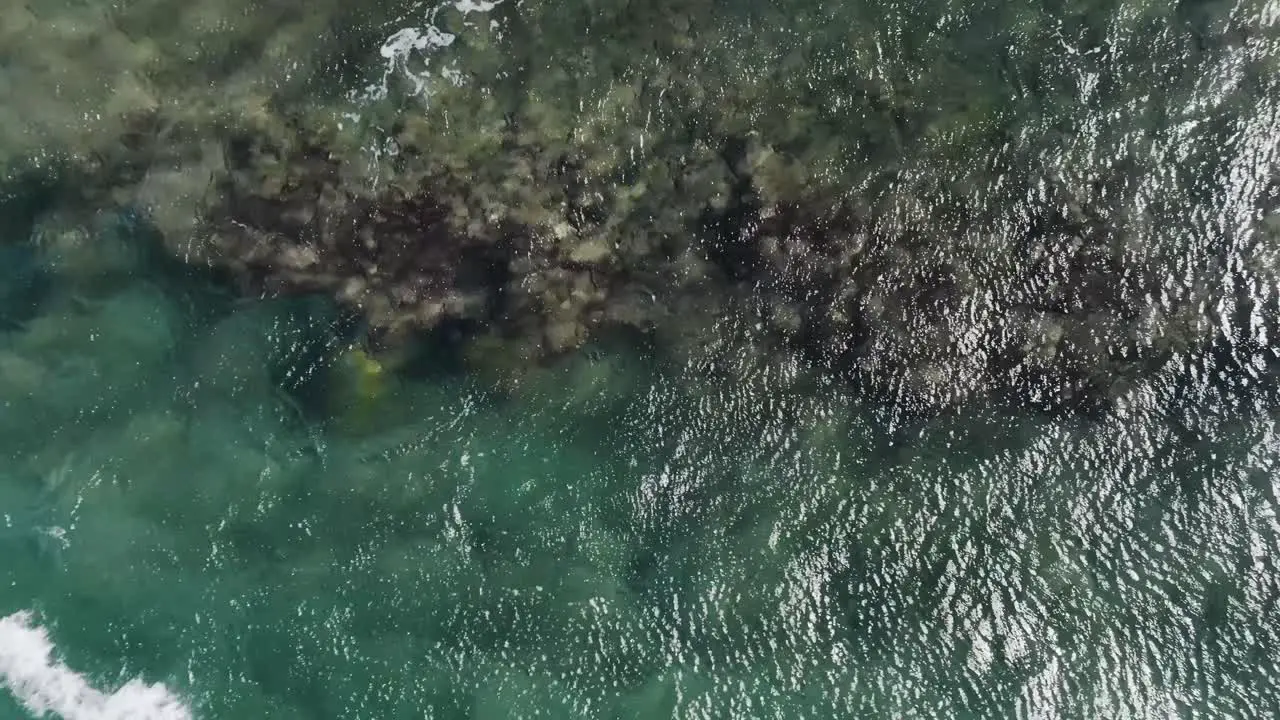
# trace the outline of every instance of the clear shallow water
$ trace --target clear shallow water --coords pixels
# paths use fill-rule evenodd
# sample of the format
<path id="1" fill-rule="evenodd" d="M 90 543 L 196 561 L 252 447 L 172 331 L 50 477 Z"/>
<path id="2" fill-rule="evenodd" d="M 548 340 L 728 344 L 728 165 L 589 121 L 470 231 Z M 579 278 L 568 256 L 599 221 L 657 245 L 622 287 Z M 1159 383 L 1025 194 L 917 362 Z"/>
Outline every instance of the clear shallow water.
<path id="1" fill-rule="evenodd" d="M 36 254 L 53 278 L 24 327 L 4 335 L 0 358 L 4 401 L 0 609 L 37 615 L 8 626 L 43 627 L 57 647 L 53 658 L 108 695 L 130 678 L 164 684 L 200 718 L 591 717 L 1261 717 L 1277 692 L 1277 425 L 1266 393 L 1249 394 L 1171 375 L 1134 389 L 1115 411 L 1097 419 L 1054 419 L 972 408 L 891 437 L 877 411 L 802 378 L 799 365 L 775 361 L 716 378 L 608 350 L 532 377 L 509 399 L 445 371 L 401 382 L 365 416 L 343 394 L 342 343 L 322 301 L 232 301 L 192 278 L 131 261 L 72 280 L 59 258 Z M 128 235 L 107 233 L 97 251 L 130 257 Z M 327 420 L 304 407 L 321 390 L 335 411 Z M 24 717 L 7 698 L 6 717 Z"/>
<path id="2" fill-rule="evenodd" d="M 991 217 L 948 251 L 990 256 L 988 294 L 961 319 L 976 328 L 1044 289 L 1004 287 L 1001 274 L 1038 199 L 1002 171 L 1047 166 L 1083 198 L 1149 212 L 1126 226 L 1133 254 L 1168 272 L 1160 302 L 1222 331 L 1217 355 L 1187 352 L 1120 390 L 1113 410 L 1050 418 L 979 399 L 923 424 L 895 404 L 871 404 L 812 374 L 788 354 L 753 355 L 754 321 L 724 327 L 715 363 L 665 364 L 626 347 L 601 347 L 496 392 L 483 378 L 462 376 L 445 353 L 424 356 L 408 378 L 363 379 L 348 348 L 358 331 L 323 299 L 245 301 L 158 259 L 131 219 L 105 222 L 88 236 L 31 234 L 20 217 L 0 247 L 0 618 L 0 718 L 25 718 L 47 706 L 72 719 L 153 712 L 209 718 L 406 718 L 1267 717 L 1279 702 L 1280 576 L 1274 564 L 1280 534 L 1274 343 L 1252 310 L 1275 310 L 1275 235 L 1251 230 L 1275 205 L 1274 5 L 1100 3 L 1044 10 L 939 3 L 845 8 L 838 22 L 794 4 L 728 15 L 719 53 L 700 54 L 708 106 L 742 95 L 741 115 L 772 129 L 798 105 L 808 106 L 788 151 L 810 163 L 813 178 L 847 177 L 886 204 L 885 232 L 924 231 L 950 222 L 930 193 L 945 185 Z M 540 96 L 599 99 L 595 83 L 658 74 L 674 42 L 642 55 L 599 38 L 607 13 L 582 36 L 578 15 L 539 14 L 547 30 L 511 27 L 510 65 L 483 65 L 480 11 L 464 2 L 455 44 L 422 44 L 431 10 L 413 6 L 373 37 L 400 37 L 351 96 L 355 115 L 403 87 L 456 78 L 505 95 L 522 60 L 575 70 L 529 77 Z M 702 128 L 657 105 L 654 135 L 627 152 L 663 152 Z M 1119 201 L 1105 179 L 1117 155 L 1132 163 Z M 812 110 L 813 87 L 837 86 L 821 113 Z M 900 347 L 870 348 L 889 370 Z M 1069 241 L 1039 251 L 1069 262 Z M 1204 288 L 1238 288 L 1228 304 Z"/>

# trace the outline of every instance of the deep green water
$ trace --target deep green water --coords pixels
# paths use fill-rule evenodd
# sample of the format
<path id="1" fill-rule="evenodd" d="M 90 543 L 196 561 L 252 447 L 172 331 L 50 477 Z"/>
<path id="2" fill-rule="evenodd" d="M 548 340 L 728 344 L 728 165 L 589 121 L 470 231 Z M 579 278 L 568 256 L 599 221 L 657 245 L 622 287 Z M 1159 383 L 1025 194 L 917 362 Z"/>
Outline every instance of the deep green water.
<path id="1" fill-rule="evenodd" d="M 889 401 L 868 401 L 784 352 L 759 356 L 755 321 L 727 322 L 708 363 L 667 361 L 622 341 L 603 344 L 502 388 L 462 372 L 448 347 L 427 345 L 403 376 L 359 377 L 358 326 L 323 298 L 240 298 L 206 275 L 164 260 L 138 219 L 126 212 L 90 223 L 88 235 L 33 233 L 29 217 L 5 214 L 0 240 L 0 720 L 27 719 L 53 708 L 63 720 L 514 718 L 1267 718 L 1280 708 L 1280 439 L 1274 343 L 1260 322 L 1232 326 L 1232 308 L 1200 308 L 1223 332 L 1214 352 L 1186 352 L 1125 387 L 1109 410 L 1048 416 L 984 396 L 926 421 Z M 1170 263 L 1169 294 L 1222 282 L 1274 313 L 1277 236 L 1241 230 L 1274 215 L 1279 112 L 1265 68 L 1276 68 L 1276 3 L 1177 3 L 1178 20 L 1198 33 L 1142 34 L 1155 3 L 1056 3 L 1039 15 L 1002 4 L 847 7 L 880 55 L 868 61 L 916 125 L 888 131 L 868 112 L 857 161 L 950 176 L 983 208 L 1011 202 L 1006 178 L 982 176 L 987 155 L 1014 163 L 1034 155 L 1086 184 L 1102 159 L 1125 150 L 1138 156 L 1133 203 L 1167 204 L 1144 231 L 1145 252 Z M 846 26 L 781 11 L 739 17 L 768 44 L 813 36 L 831 45 Z M 787 62 L 811 63 L 810 81 L 830 80 L 849 68 L 814 51 Z M 1058 43 L 1010 47 L 999 63 L 980 61 L 1009 38 L 1045 36 L 1058 21 Z M 739 79 L 782 64 L 776 55 L 751 55 L 744 38 Z M 988 124 L 1012 129 L 1007 145 L 986 147 Z M 411 73 L 404 57 L 388 57 L 387 77 Z M 833 94 L 832 117 L 842 117 L 850 98 Z M 903 226 L 918 222 L 920 207 L 902 207 Z M 1112 20 L 1090 24 L 1082 15 L 1115 11 Z M 937 14 L 941 30 L 916 27 Z"/>
<path id="2" fill-rule="evenodd" d="M 1277 699 L 1277 424 L 1265 397 L 1175 374 L 1138 387 L 1104 417 L 1051 420 L 974 407 L 891 436 L 879 411 L 802 377 L 801 366 L 775 360 L 717 378 L 609 348 L 531 379 L 509 398 L 425 360 L 418 376 L 391 387 L 372 414 L 343 398 L 342 328 L 323 301 L 236 301 L 191 275 L 146 263 L 126 225 L 109 226 L 86 253 L 28 248 L 23 324 L 1 343 L 0 609 L 33 611 L 56 645 L 56 658 L 107 692 L 132 678 L 164 683 L 201 718 L 1204 717 L 1264 717 Z M 18 652 L 12 617 L 2 659 Z M 8 698 L 0 717 L 25 717 Z"/>

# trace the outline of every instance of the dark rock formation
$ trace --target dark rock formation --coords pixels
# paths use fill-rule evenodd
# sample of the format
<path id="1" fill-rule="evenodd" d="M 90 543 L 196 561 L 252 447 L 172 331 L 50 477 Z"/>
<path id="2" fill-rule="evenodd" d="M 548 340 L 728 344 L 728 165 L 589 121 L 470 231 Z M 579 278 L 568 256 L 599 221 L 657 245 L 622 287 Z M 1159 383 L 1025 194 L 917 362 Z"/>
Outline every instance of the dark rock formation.
<path id="1" fill-rule="evenodd" d="M 380 53 L 387 66 L 363 65 L 369 91 L 359 97 L 320 91 L 329 68 L 349 87 L 382 14 L 327 8 L 333 18 L 358 24 L 356 36 L 335 39 L 326 23 L 270 2 L 265 16 L 282 22 L 223 31 L 195 75 L 212 93 L 181 88 L 172 43 L 121 66 L 120 87 L 168 88 L 175 102 L 124 102 L 67 154 L 72 203 L 137 207 L 155 225 L 173 256 L 226 269 L 248 292 L 330 294 L 365 316 L 378 347 L 392 348 L 434 328 L 449 327 L 472 364 L 500 376 L 574 350 L 613 327 L 648 335 L 664 351 L 714 367 L 734 366 L 744 345 L 724 340 L 734 332 L 759 354 L 802 352 L 818 369 L 926 412 L 990 392 L 1045 407 L 1104 402 L 1181 354 L 1205 351 L 1230 330 L 1232 347 L 1264 348 L 1275 332 L 1277 263 L 1274 192 L 1235 197 L 1230 164 L 1253 153 L 1273 173 L 1254 120 L 1265 115 L 1272 57 L 1246 33 L 1196 45 L 1182 18 L 1157 13 L 1130 18 L 1121 33 L 1103 8 L 1060 23 L 1046 11 L 1002 7 L 980 10 L 970 21 L 1006 33 L 998 38 L 948 25 L 951 16 L 902 17 L 873 6 L 842 7 L 834 19 L 805 8 L 720 9 L 715 3 L 598 3 L 568 14 L 559 3 L 501 6 L 486 23 L 460 7 L 430 15 L 438 41 Z M 1234 62 L 1234 45 L 1255 50 L 1224 101 L 1199 82 Z M 289 83 L 280 49 L 313 31 L 326 38 Z M 1157 43 L 1185 64 L 1153 69 L 1141 60 L 1144 43 Z M 1101 48 L 1046 65 L 1068 39 Z M 1202 128 L 1186 137 L 1172 105 Z M 101 31 L 127 49 L 142 47 L 121 33 Z M 1232 202 L 1233 219 L 1205 219 Z M 257 61 L 236 65 L 240 46 Z"/>

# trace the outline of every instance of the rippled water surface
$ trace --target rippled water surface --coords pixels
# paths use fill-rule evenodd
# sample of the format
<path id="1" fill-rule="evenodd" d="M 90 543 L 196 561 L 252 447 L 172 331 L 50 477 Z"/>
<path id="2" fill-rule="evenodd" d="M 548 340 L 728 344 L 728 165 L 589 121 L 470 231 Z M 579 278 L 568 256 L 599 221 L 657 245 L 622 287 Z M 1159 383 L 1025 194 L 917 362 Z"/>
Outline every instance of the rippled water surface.
<path id="1" fill-rule="evenodd" d="M 616 9 L 579 2 L 561 14 L 528 8 L 546 27 L 521 26 L 525 5 L 369 3 L 369 23 L 349 30 L 366 64 L 342 76 L 351 122 L 377 124 L 387 104 L 429 97 L 435 82 L 488 87 L 499 103 L 531 67 L 565 67 L 541 92 L 591 94 L 592 78 L 708 72 L 704 99 L 711 106 L 741 100 L 744 118 L 768 126 L 795 122 L 811 145 L 810 180 L 877 197 L 894 210 L 882 225 L 907 234 L 957 224 L 943 191 L 963 197 L 979 222 L 953 251 L 980 269 L 973 301 L 949 314 L 946 327 L 979 359 L 1000 323 L 1049 290 L 1006 284 L 997 258 L 1032 252 L 1052 266 L 1089 262 L 1073 254 L 1072 237 L 1030 251 L 1016 244 L 1053 181 L 1087 195 L 1115 213 L 1088 221 L 1124 225 L 1121 254 L 1164 280 L 1159 288 L 1120 287 L 1143 296 L 1208 339 L 1171 343 L 1169 352 L 1109 387 L 1106 402 L 1045 412 L 1032 387 L 1018 398 L 966 388 L 952 373 L 927 409 L 866 391 L 808 355 L 762 339 L 767 331 L 747 314 L 725 318 L 704 355 L 676 358 L 629 336 L 594 339 L 584 350 L 499 382 L 468 370 L 447 338 L 432 336 L 398 372 L 373 367 L 361 347 L 362 324 L 324 297 L 244 297 L 222 277 L 166 257 L 135 207 L 100 212 L 82 235 L 41 231 L 39 196 L 13 174 L 7 185 L 0 239 L 0 718 L 1268 718 L 1280 707 L 1280 427 L 1276 339 L 1280 7 L 1273 3 L 690 3 L 693 32 L 708 16 L 723 20 L 716 48 L 697 63 L 643 40 L 646 27 L 610 25 Z M 6 161 L 66 140 L 60 127 L 97 127 L 39 93 L 4 97 Z M 229 38 L 235 18 L 272 17 L 278 3 L 203 1 Z M 643 108 L 667 138 L 628 151 L 662 153 L 670 135 L 697 132 L 698 117 L 676 118 L 668 105 Z M 900 345 L 867 346 L 868 368 L 893 374 Z M 34 45 L 15 45 L 39 88 L 55 66 L 36 58 Z M 475 48 L 495 42 L 512 64 L 485 66 Z M 644 53 L 606 54 L 613 43 L 660 48 Z M 173 40 L 163 23 L 149 26 L 161 47 Z M 13 39 L 34 31 L 0 18 Z M 68 75 L 70 96 L 92 98 Z"/>

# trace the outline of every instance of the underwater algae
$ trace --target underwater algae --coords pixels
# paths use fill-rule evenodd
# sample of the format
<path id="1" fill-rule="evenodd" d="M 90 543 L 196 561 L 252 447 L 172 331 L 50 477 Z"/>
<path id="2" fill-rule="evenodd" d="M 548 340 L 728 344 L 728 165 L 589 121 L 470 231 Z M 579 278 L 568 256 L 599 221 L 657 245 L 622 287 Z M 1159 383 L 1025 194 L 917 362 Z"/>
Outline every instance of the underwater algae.
<path id="1" fill-rule="evenodd" d="M 471 354 L 513 369 L 574 351 L 593 337 L 629 327 L 676 354 L 694 352 L 728 316 L 745 311 L 767 327 L 768 346 L 800 348 L 827 370 L 923 409 L 946 407 L 974 393 L 1014 395 L 1041 407 L 1107 403 L 1131 379 L 1214 344 L 1222 326 L 1241 327 L 1235 346 L 1275 332 L 1275 44 L 1263 4 L 1244 3 L 1228 15 L 1203 17 L 1137 2 L 1082 4 L 1073 11 L 1017 5 L 984 9 L 942 2 L 911 14 L 894 4 L 818 9 L 796 1 L 725 10 L 716 3 L 596 3 L 568 10 L 558 3 L 364 7 L 358 17 L 325 10 L 358 30 L 317 35 L 315 56 L 293 54 L 289 72 L 273 75 L 270 60 L 236 54 L 245 68 L 212 78 L 215 96 L 118 115 L 131 125 L 94 149 L 70 205 L 125 204 L 144 213 L 175 257 L 227 269 L 251 293 L 325 292 L 364 314 L 376 347 L 395 348 L 415 334 L 446 326 L 489 349 Z M 273 19 L 269 3 L 222 32 L 229 47 L 304 31 Z M 1154 46 L 1171 59 L 1158 67 L 1145 62 Z M 156 69 L 151 85 L 182 76 Z M 1231 180 L 1255 169 L 1260 183 Z"/>

